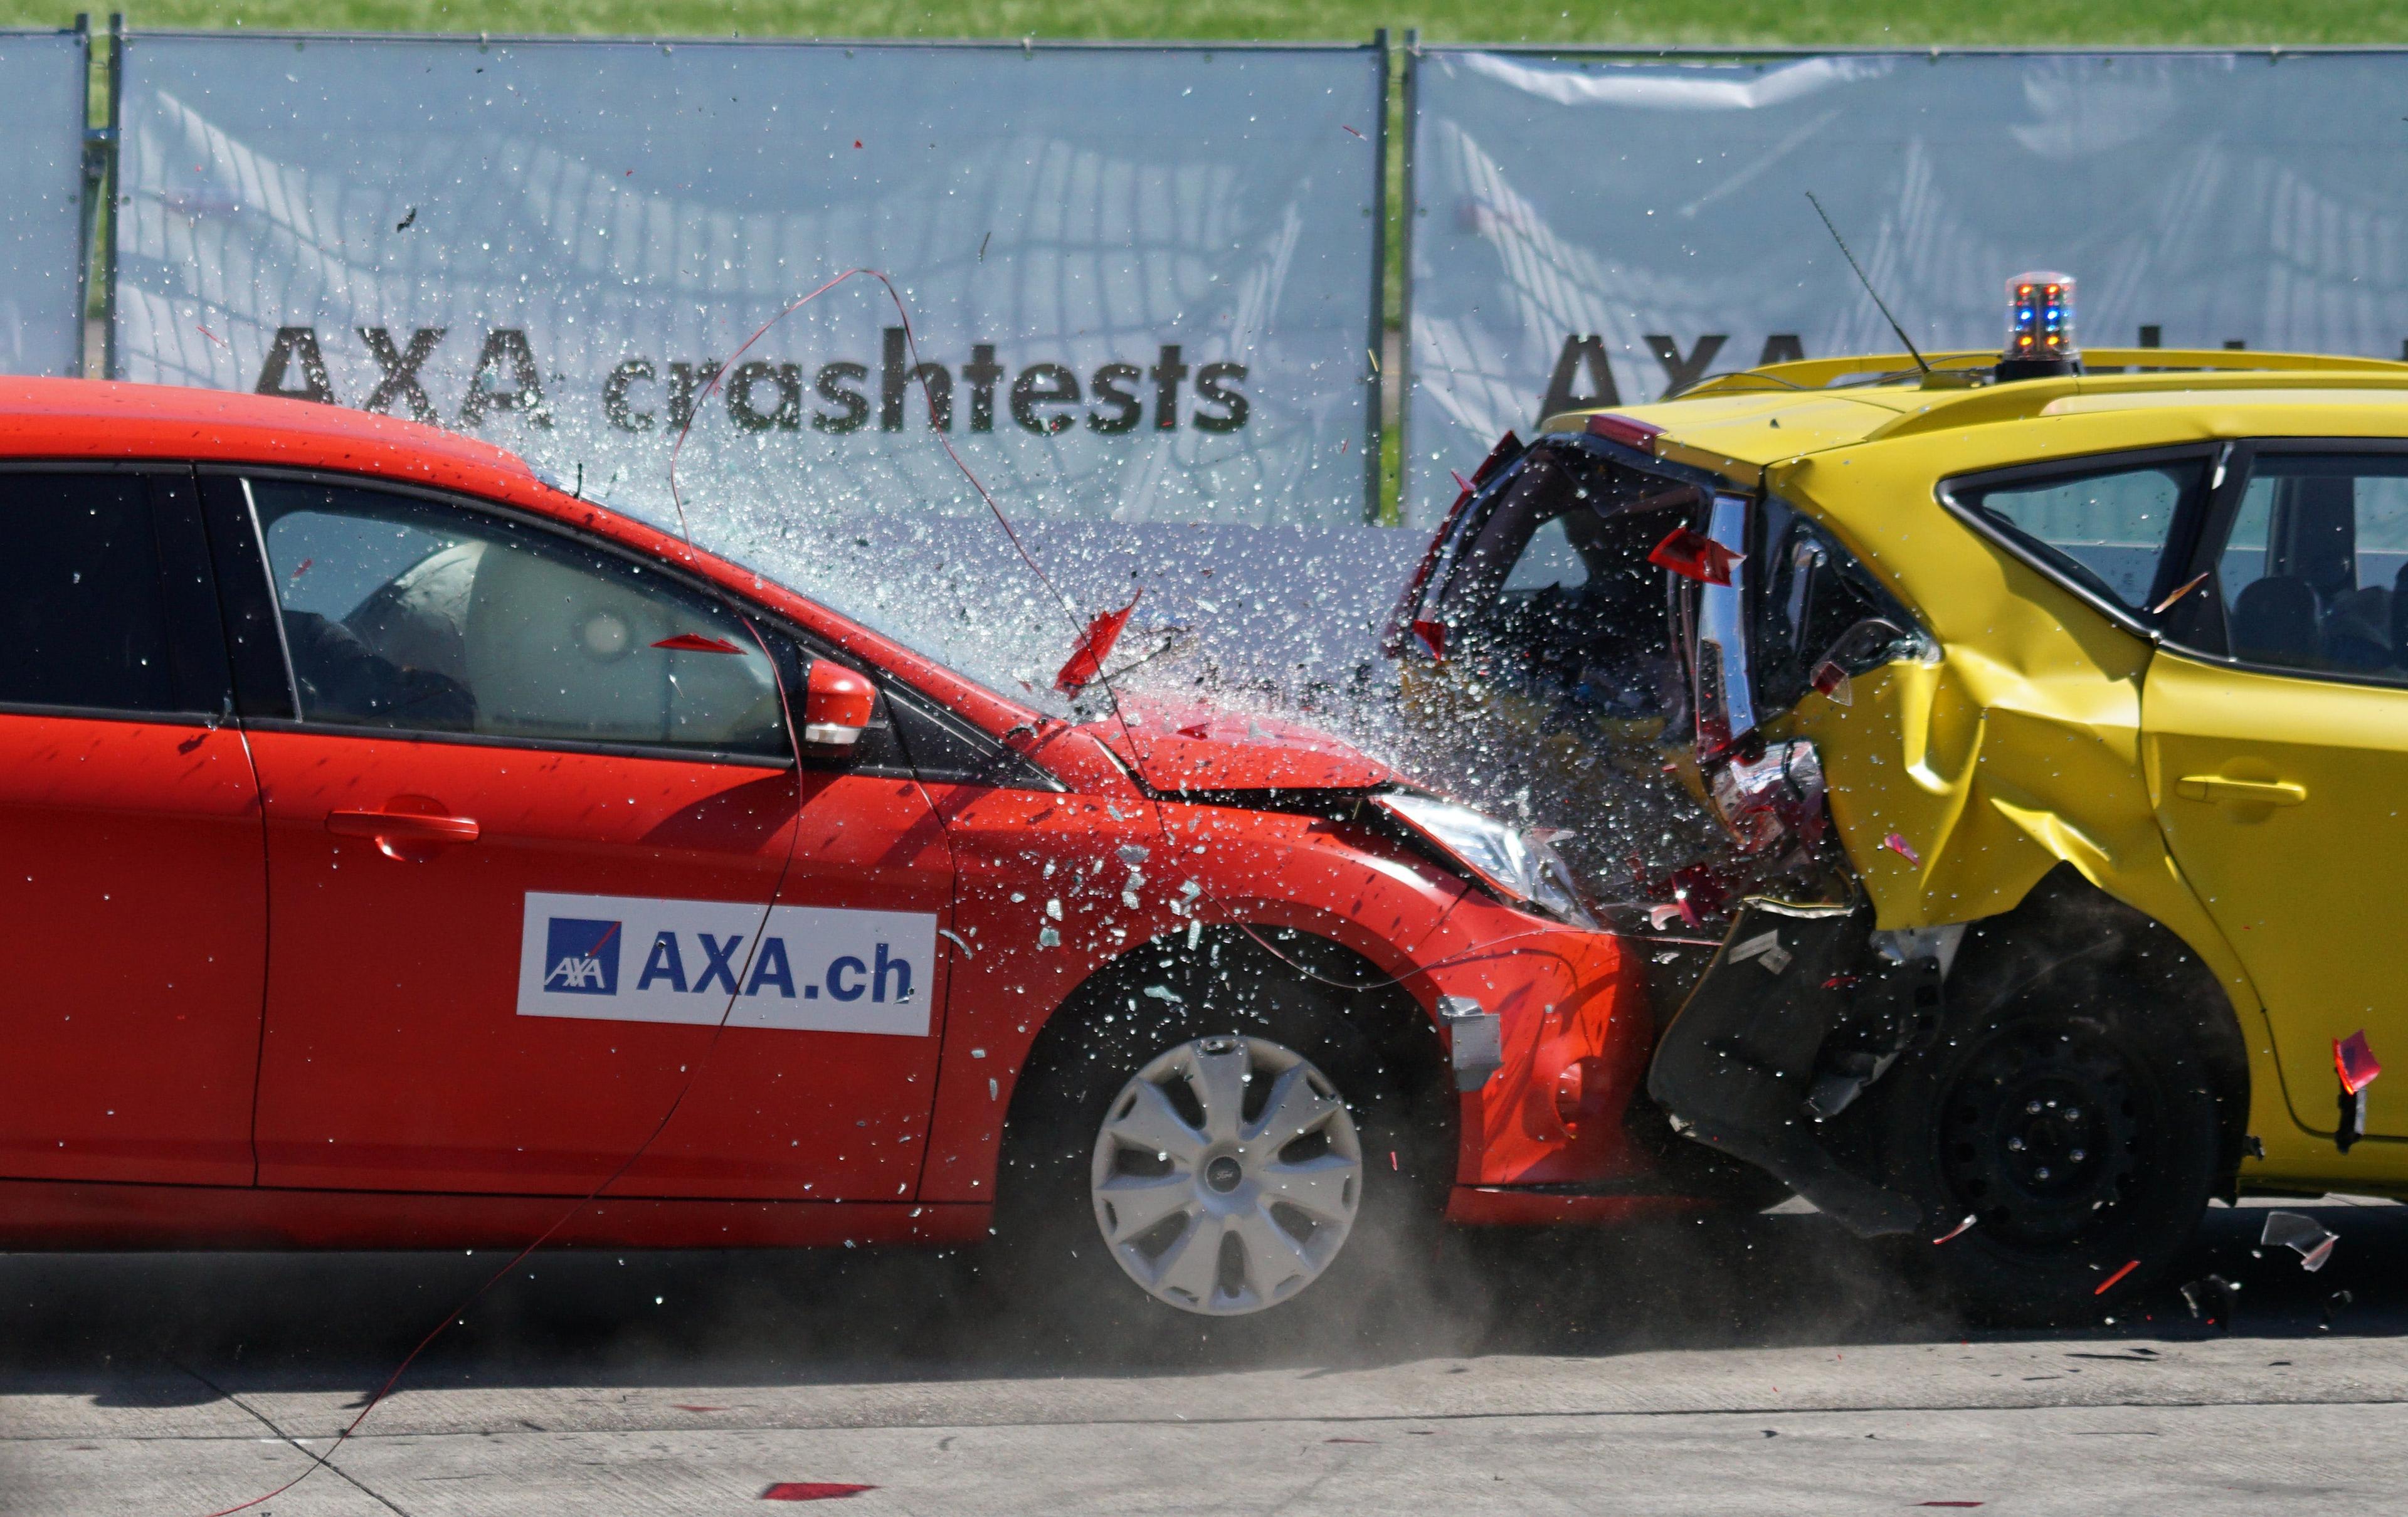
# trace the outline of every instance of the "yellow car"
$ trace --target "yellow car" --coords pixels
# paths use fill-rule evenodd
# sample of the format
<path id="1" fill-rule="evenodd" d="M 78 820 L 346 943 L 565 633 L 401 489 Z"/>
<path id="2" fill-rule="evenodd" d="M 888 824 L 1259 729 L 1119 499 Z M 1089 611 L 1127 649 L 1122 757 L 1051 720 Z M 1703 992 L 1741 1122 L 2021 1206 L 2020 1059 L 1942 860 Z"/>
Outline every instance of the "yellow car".
<path id="1" fill-rule="evenodd" d="M 2382 1054 L 2408 1054 L 2408 363 L 2155 348 L 2022 362 L 1972 352 L 1796 362 L 1715 378 L 1664 404 L 1549 418 L 1527 446 L 1509 437 L 1458 500 L 1390 630 L 1412 710 L 1427 728 L 1465 735 L 1541 819 L 1570 825 L 1590 886 L 1668 966 L 1647 1119 L 1750 1162 L 1864 1234 L 1917 1234 L 1976 1306 L 2016 1316 L 2114 1309 L 2184 1249 L 2211 1197 L 2342 1190 L 2408 1197 L 2408 1079 L 2373 1081 Z"/>

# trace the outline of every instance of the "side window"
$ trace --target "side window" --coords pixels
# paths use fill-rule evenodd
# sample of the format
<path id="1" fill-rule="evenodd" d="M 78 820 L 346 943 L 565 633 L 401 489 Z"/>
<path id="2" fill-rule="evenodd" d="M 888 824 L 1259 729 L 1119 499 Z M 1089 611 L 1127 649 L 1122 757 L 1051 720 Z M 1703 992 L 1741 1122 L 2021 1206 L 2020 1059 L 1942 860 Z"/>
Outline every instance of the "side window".
<path id="1" fill-rule="evenodd" d="M 1830 657 L 1856 675 L 1909 652 L 1919 643 L 1914 622 L 1852 553 L 1811 521 L 1776 497 L 1762 505 L 1755 533 L 1756 568 L 1749 580 L 1756 600 L 1756 708 L 1760 718 L 1791 708 L 1805 695 L 1816 665 Z"/>
<path id="2" fill-rule="evenodd" d="M 2228 652 L 2243 661 L 2280 667 L 2408 683 L 2408 458 L 2401 455 L 2265 452 L 2254 459 L 2229 532 L 2214 563 L 2213 583 L 2223 615 Z"/>
<path id="3" fill-rule="evenodd" d="M 350 487 L 257 479 L 245 483 L 262 532 L 303 720 L 341 725 L 782 756 L 788 751 L 776 679 L 760 645 L 732 611 L 645 567 L 517 523 L 448 506 Z"/>
<path id="4" fill-rule="evenodd" d="M 0 473 L 0 702 L 135 712 L 170 712 L 179 708 L 169 662 L 169 623 L 146 484 L 137 475 L 114 473 Z"/>
<path id="5" fill-rule="evenodd" d="M 2150 608 L 2176 514 L 2200 491 L 2208 463 L 2204 456 L 2187 456 L 2136 465 L 2130 465 L 1995 484 L 1952 486 L 1949 497 L 2008 539 L 2093 594 L 2133 613 Z"/>

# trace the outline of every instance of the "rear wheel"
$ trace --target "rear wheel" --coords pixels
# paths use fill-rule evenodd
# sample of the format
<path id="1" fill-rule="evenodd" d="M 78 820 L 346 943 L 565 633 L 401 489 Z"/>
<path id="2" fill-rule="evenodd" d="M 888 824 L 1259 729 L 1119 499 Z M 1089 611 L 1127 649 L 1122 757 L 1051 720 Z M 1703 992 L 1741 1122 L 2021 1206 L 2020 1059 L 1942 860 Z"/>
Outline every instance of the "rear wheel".
<path id="1" fill-rule="evenodd" d="M 1222 972 L 1188 962 L 1094 995 L 1039 1052 L 1013 1104 L 996 1223 L 1006 1305 L 1082 1334 L 1134 1328 L 1240 1330 L 1241 1321 L 1336 1325 L 1369 1317 L 1383 1285 L 1398 1268 L 1426 1262 L 1453 1172 L 1452 1094 L 1431 1079 L 1436 1034 L 1398 1030 L 1254 951 L 1233 952 Z"/>
<path id="2" fill-rule="evenodd" d="M 2111 1280 L 2110 1302 L 2150 1281 L 2189 1243 L 2213 1193 L 2218 1174 L 2217 1108 L 2200 1048 L 2179 1019 L 2150 1016 L 2097 976 L 2072 985 L 2041 982 L 1902 1061 L 1870 1103 L 1892 1186 L 1920 1200 L 1939 1226 L 1973 1224 L 1928 1254 L 1974 1312 L 2011 1322 L 2048 1322 L 2103 1309 L 2100 1295 Z"/>

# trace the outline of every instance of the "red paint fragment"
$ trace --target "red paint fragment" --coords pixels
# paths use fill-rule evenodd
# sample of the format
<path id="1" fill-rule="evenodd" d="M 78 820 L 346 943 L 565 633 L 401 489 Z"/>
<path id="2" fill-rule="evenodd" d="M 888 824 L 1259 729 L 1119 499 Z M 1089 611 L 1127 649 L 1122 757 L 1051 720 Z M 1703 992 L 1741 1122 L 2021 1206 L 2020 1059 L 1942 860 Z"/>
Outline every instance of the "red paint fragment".
<path id="1" fill-rule="evenodd" d="M 1094 681 L 1123 631 L 1140 598 L 1134 595 L 1128 605 L 1117 610 L 1099 613 L 1090 623 L 1066 663 L 1058 673 L 1053 686 L 1057 692 L 1072 693 Z"/>
<path id="2" fill-rule="evenodd" d="M 2135 1259 L 2128 1262 L 2107 1279 L 2094 1292 L 2094 1296 L 2102 1295 L 2109 1290 L 2138 1267 L 2140 1261 Z"/>
<path id="3" fill-rule="evenodd" d="M 723 639 L 694 633 L 681 633 L 655 642 L 652 648 L 672 651 L 738 654 L 741 651 L 735 645 Z"/>
<path id="4" fill-rule="evenodd" d="M 1362 140 L 1368 140 L 1361 132 L 1350 125 L 1341 124 L 1341 129 Z"/>
<path id="5" fill-rule="evenodd" d="M 2361 1029 L 2344 1039 L 2338 1039 L 2333 1042 L 2334 1059 L 2338 1077 L 2345 1093 L 2356 1095 L 2381 1074 L 2382 1067 L 2372 1052 L 2365 1032 Z"/>
<path id="6" fill-rule="evenodd" d="M 853 148 L 857 150 L 862 148 L 864 143 L 859 139 L 855 139 L 853 144 Z"/>
<path id="7" fill-rule="evenodd" d="M 1474 487 L 1459 471 L 1450 469 L 1450 473 L 1458 485 L 1461 492 L 1467 494 L 1470 494 Z"/>
<path id="8" fill-rule="evenodd" d="M 1985 1504 L 1980 1501 L 1950 1500 L 1931 1500 L 1917 1503 L 1918 1507 L 1932 1508 L 1978 1508 Z"/>
<path id="9" fill-rule="evenodd" d="M 196 329 L 203 336 L 222 348 L 227 348 L 230 351 L 230 345 L 204 325 L 196 324 Z"/>
<path id="10" fill-rule="evenodd" d="M 1899 833 L 1893 832 L 1885 836 L 1882 846 L 1899 855 L 1912 865 L 1918 866 L 1922 864 L 1919 854 Z"/>
<path id="11" fill-rule="evenodd" d="M 1648 562 L 1683 577 L 1703 584 L 1727 586 L 1731 584 L 1730 569 L 1743 557 L 1692 528 L 1684 526 L 1674 529 L 1649 554 Z"/>
<path id="12" fill-rule="evenodd" d="M 860 1494 L 877 1489 L 875 1485 L 831 1482 L 774 1482 L 762 1493 L 760 1499 L 777 1501 L 806 1501 L 848 1498 Z"/>
<path id="13" fill-rule="evenodd" d="M 1448 629 L 1444 623 L 1429 620 L 1415 620 L 1410 624 L 1412 635 L 1433 660 L 1442 664 L 1446 661 L 1446 645 Z"/>

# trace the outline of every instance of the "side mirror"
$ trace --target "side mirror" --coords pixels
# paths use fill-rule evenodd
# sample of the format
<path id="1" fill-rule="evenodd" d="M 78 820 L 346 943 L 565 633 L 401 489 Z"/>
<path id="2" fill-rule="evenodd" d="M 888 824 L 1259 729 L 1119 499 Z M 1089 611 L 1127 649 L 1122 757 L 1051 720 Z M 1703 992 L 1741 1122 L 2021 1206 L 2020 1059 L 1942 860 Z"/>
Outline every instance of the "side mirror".
<path id="1" fill-rule="evenodd" d="M 824 659 L 812 659 L 808 669 L 799 737 L 805 745 L 848 747 L 855 743 L 871 721 L 875 700 L 874 687 L 862 675 Z"/>

